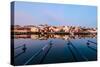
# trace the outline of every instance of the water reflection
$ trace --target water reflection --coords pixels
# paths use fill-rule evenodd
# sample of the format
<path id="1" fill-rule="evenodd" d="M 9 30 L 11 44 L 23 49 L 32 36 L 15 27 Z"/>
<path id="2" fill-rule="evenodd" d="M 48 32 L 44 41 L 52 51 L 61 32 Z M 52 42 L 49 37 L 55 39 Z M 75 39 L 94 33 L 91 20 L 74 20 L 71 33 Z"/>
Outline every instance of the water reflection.
<path id="1" fill-rule="evenodd" d="M 86 38 L 97 38 L 97 36 L 95 35 L 90 34 L 92 35 L 73 35 L 75 36 L 69 35 L 59 35 L 47 34 L 49 35 L 45 34 L 47 35 L 14 35 L 13 37 L 16 39 L 20 38 L 27 39 L 28 38 L 36 40 L 46 40 L 50 38 L 56 39 L 54 38 L 66 40 L 71 39 L 75 39 L 79 38 L 77 39 Z"/>
<path id="2" fill-rule="evenodd" d="M 92 49 L 92 50 L 97 52 L 97 49 L 94 48 L 88 45 L 88 48 Z"/>
<path id="3" fill-rule="evenodd" d="M 14 35 L 14 45 L 15 49 L 14 47 L 15 52 L 14 54 L 15 60 L 15 64 L 18 65 L 25 65 L 36 64 L 53 63 L 66 62 L 70 62 L 87 61 L 96 60 L 97 58 L 97 36 L 95 35 L 72 35 L 74 36 L 70 35 L 55 35 L 47 34 L 49 35 L 45 34 L 47 35 Z"/>

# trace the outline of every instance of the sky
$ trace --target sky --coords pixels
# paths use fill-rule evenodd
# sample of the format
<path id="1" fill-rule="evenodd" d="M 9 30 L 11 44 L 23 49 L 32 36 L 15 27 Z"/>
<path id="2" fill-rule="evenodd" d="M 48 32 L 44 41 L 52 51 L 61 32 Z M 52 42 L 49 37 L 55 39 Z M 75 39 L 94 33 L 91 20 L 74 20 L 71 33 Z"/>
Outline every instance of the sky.
<path id="1" fill-rule="evenodd" d="M 14 16 L 14 21 L 15 25 L 35 25 L 46 24 L 56 26 L 76 26 L 95 27 L 97 26 L 97 7 L 95 6 L 78 5 L 66 4 L 58 4 L 48 3 L 44 3 L 28 2 L 15 2 L 14 9 L 15 9 Z"/>

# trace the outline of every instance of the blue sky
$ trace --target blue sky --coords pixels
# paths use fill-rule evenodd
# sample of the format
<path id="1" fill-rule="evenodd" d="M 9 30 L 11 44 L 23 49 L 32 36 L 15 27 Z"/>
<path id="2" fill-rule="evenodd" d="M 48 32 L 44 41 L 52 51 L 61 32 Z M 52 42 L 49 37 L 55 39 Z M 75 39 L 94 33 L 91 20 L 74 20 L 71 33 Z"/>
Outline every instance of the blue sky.
<path id="1" fill-rule="evenodd" d="M 92 27 L 96 27 L 97 25 L 97 7 L 95 6 L 76 5 L 62 4 L 58 4 L 42 3 L 38 3 L 34 2 L 36 3 L 31 2 L 33 3 L 29 2 L 15 2 L 15 15 L 14 13 L 15 19 L 15 24 L 20 25 L 32 25 L 47 24 L 57 26 L 61 25 L 78 26 Z"/>

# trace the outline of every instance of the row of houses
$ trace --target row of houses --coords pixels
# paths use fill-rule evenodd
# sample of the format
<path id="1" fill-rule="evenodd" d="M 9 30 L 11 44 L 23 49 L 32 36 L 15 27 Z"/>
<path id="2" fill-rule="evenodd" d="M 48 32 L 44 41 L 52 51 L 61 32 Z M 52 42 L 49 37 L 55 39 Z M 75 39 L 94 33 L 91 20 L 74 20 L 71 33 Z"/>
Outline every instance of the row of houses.
<path id="1" fill-rule="evenodd" d="M 13 26 L 11 31 L 17 33 L 27 33 L 28 32 L 37 33 L 35 32 L 40 33 L 56 33 L 54 32 L 62 33 L 60 32 L 65 33 L 97 33 L 97 28 L 89 28 L 78 26 L 54 26 L 42 25 L 36 26 L 32 25 L 22 26 L 16 25 L 14 26 Z"/>

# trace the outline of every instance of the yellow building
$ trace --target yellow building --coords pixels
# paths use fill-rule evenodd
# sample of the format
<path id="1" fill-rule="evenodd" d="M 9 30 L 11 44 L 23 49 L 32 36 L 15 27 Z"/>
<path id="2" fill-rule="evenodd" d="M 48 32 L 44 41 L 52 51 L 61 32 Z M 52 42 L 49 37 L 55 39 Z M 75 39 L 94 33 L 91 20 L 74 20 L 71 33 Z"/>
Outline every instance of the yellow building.
<path id="1" fill-rule="evenodd" d="M 36 27 L 32 27 L 30 28 L 31 30 L 29 31 L 34 32 L 39 32 L 39 29 Z"/>

